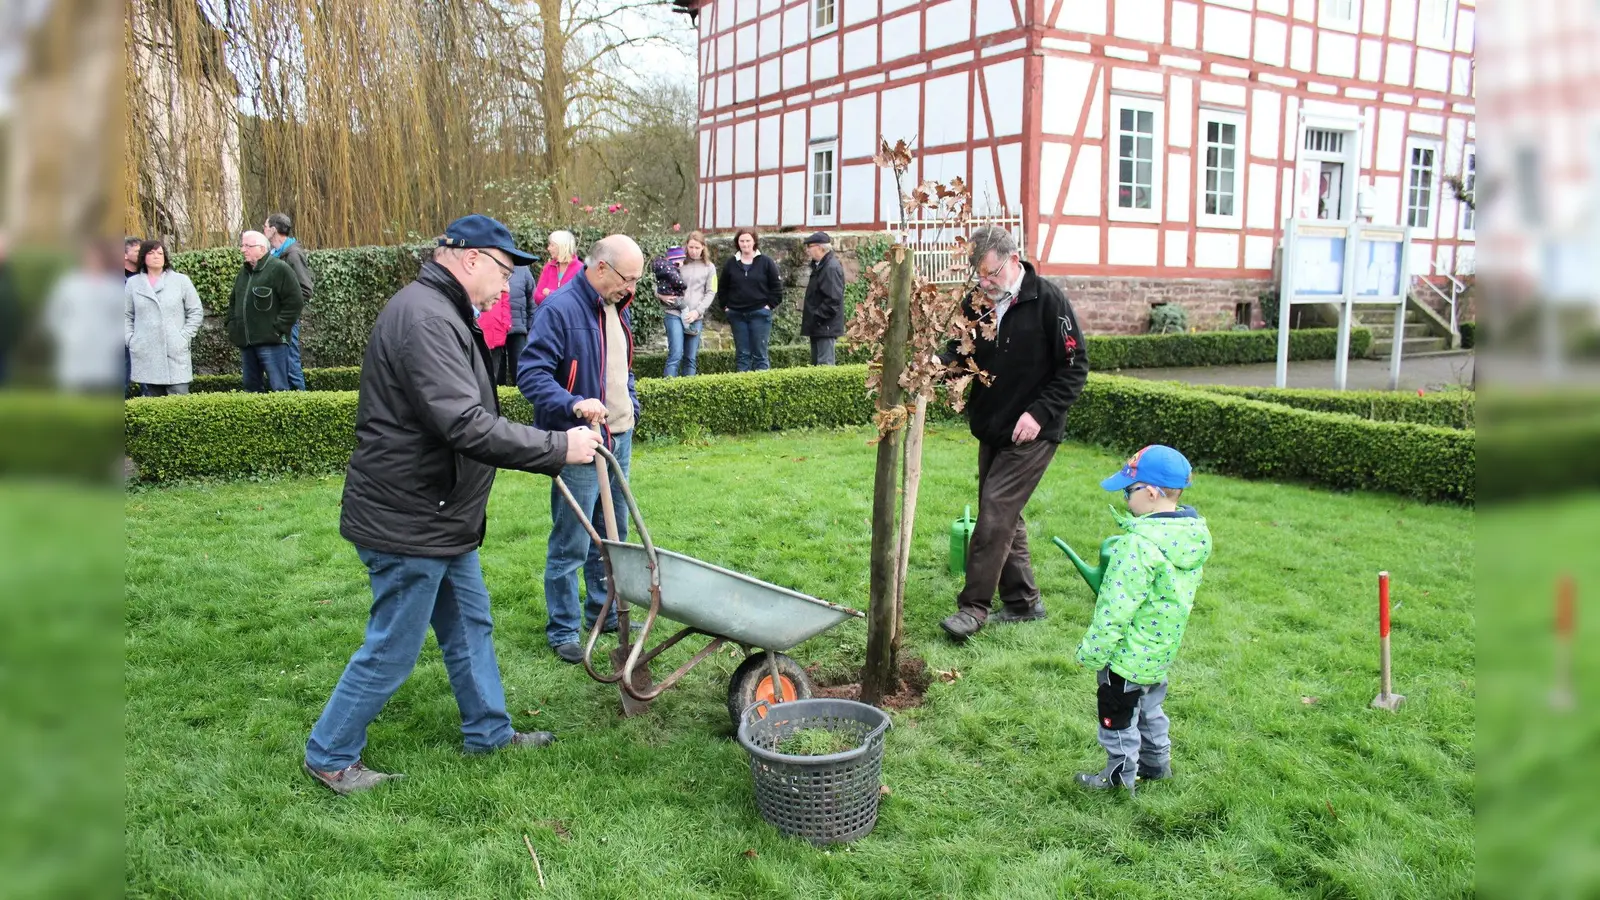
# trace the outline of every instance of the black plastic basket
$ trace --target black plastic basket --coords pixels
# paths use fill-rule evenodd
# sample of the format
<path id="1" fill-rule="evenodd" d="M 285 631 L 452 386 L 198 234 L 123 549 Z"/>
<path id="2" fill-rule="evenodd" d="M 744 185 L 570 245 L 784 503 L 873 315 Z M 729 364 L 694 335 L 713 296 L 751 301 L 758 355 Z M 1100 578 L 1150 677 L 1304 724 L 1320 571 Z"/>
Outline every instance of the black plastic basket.
<path id="1" fill-rule="evenodd" d="M 884 737 L 891 724 L 888 714 L 870 705 L 842 699 L 803 699 L 773 705 L 761 700 L 746 709 L 738 730 L 738 741 L 748 751 L 758 807 L 764 819 L 785 834 L 809 840 L 818 845 L 849 842 L 865 836 L 874 828 L 878 810 Z M 858 744 L 854 749 L 831 755 L 799 756 L 781 753 L 775 748 L 796 731 L 818 728 L 847 736 Z"/>

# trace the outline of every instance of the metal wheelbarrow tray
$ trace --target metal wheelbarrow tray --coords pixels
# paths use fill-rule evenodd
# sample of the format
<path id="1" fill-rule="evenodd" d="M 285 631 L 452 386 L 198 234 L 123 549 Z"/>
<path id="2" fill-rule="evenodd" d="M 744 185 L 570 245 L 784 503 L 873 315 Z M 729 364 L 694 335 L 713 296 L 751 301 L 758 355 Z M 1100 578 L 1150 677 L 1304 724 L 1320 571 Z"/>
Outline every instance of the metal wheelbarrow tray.
<path id="1" fill-rule="evenodd" d="M 803 668 L 779 651 L 789 649 L 851 618 L 864 618 L 863 612 L 822 600 L 681 554 L 655 547 L 616 459 L 602 447 L 596 453 L 615 471 L 640 543 L 603 539 L 560 479 L 555 484 L 600 548 L 609 590 L 584 647 L 584 668 L 596 680 L 620 685 L 625 714 L 635 714 L 729 641 L 743 648 L 747 658 L 734 674 L 729 693 L 729 716 L 736 726 L 745 707 L 759 699 L 771 702 L 809 698 L 812 685 Z M 708 644 L 661 682 L 652 684 L 648 666 L 656 657 L 690 635 L 710 637 Z M 619 647 L 612 655 L 612 671 L 604 674 L 593 667 L 593 654 L 609 611 L 619 596 L 628 603 L 618 607 Z M 646 651 L 644 646 L 660 617 L 685 627 Z M 628 605 L 647 611 L 637 641 L 629 634 Z M 603 502 L 603 511 L 612 516 L 609 502 Z"/>

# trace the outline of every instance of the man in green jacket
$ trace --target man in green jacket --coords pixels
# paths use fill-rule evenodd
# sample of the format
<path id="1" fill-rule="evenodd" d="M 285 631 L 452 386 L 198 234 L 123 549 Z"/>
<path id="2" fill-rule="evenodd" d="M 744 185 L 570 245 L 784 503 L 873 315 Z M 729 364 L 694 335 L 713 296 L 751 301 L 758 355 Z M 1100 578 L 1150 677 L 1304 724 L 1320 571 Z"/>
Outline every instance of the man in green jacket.
<path id="1" fill-rule="evenodd" d="M 1133 793 L 1136 780 L 1161 780 L 1171 777 L 1169 723 L 1162 706 L 1167 693 L 1167 675 L 1177 653 L 1213 543 L 1206 522 L 1192 507 L 1177 503 L 1191 480 L 1191 465 L 1177 449 L 1153 444 L 1137 452 L 1118 473 L 1102 481 L 1104 489 L 1124 491 L 1130 515 L 1116 514 L 1124 533 L 1112 545 L 1089 628 L 1076 651 L 1078 661 L 1097 672 L 1098 736 L 1109 760 L 1101 772 L 1077 774 L 1076 783 L 1093 791 L 1123 786 Z"/>
<path id="2" fill-rule="evenodd" d="M 240 349 L 244 389 L 253 392 L 290 390 L 289 369 L 289 340 L 302 310 L 303 298 L 301 286 L 292 268 L 281 259 L 271 255 L 269 242 L 262 232 L 248 231 L 241 236 L 241 250 L 246 261 L 235 281 L 226 320 L 229 339 Z"/>

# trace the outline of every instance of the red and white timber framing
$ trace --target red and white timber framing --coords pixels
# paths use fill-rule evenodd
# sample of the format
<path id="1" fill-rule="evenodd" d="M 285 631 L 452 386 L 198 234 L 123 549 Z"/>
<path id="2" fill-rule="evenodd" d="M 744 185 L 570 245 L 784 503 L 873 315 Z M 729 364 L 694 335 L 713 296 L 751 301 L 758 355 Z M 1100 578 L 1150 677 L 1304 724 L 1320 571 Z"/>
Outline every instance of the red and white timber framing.
<path id="1" fill-rule="evenodd" d="M 1475 145 L 1472 56 L 1476 0 L 942 0 L 680 0 L 698 12 L 700 226 L 877 230 L 899 213 L 892 176 L 871 163 L 878 135 L 912 142 L 919 154 L 911 179 L 964 177 L 981 212 L 1022 212 L 1030 256 L 1046 274 L 1153 278 L 1267 278 L 1286 217 L 1316 215 L 1321 166 L 1336 156 L 1306 152 L 1305 129 L 1343 132 L 1345 217 L 1361 195 L 1380 224 L 1406 221 L 1412 148 L 1432 149 L 1427 225 L 1413 229 L 1415 274 L 1471 268 L 1474 240 L 1463 209 L 1439 178 L 1462 173 Z M 1125 104 L 1155 113 L 1154 200 L 1149 210 L 1120 210 L 1110 188 L 1118 173 L 1113 113 Z M 1237 141 L 1233 216 L 1204 216 L 1206 122 L 1232 123 Z M 818 185 L 832 189 L 832 204 L 812 204 Z M 832 161 L 830 177 L 815 179 L 814 163 Z"/>

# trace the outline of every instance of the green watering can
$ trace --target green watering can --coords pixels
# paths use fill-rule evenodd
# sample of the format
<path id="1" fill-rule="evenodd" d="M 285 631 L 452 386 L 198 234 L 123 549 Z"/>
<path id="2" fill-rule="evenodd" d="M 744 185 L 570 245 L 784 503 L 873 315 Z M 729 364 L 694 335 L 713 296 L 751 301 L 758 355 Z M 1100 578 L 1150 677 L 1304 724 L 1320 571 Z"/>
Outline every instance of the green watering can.
<path id="1" fill-rule="evenodd" d="M 1055 544 L 1064 551 L 1093 592 L 1098 595 L 1109 560 L 1111 549 L 1122 535 L 1111 535 L 1101 543 L 1098 566 L 1090 566 L 1064 541 L 1057 536 L 1052 539 Z"/>
<path id="2" fill-rule="evenodd" d="M 952 575 L 961 575 L 965 573 L 967 552 L 975 525 L 975 521 L 971 514 L 971 506 L 967 505 L 962 517 L 952 523 L 950 538 L 949 570 Z"/>

